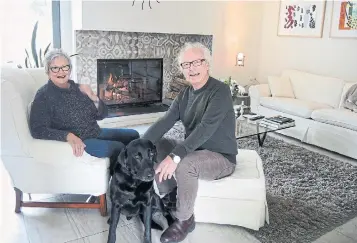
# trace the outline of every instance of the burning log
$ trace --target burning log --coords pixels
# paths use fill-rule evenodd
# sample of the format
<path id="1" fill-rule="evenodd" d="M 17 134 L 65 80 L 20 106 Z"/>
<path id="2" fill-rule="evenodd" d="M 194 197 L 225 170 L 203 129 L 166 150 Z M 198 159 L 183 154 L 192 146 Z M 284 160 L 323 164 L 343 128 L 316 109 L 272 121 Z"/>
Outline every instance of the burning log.
<path id="1" fill-rule="evenodd" d="M 107 100 L 112 100 L 113 98 L 113 91 L 109 90 L 105 90 L 104 93 L 104 98 Z"/>
<path id="2" fill-rule="evenodd" d="M 107 85 L 110 86 L 114 86 L 115 83 L 113 77 L 112 73 L 110 73 L 110 75 L 107 81 Z"/>

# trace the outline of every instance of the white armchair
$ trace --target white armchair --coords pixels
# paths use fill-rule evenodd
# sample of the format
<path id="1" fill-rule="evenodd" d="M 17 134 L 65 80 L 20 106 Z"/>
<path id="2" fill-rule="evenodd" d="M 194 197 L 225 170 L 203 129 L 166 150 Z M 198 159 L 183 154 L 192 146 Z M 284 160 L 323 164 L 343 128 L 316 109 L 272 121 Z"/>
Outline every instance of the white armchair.
<path id="1" fill-rule="evenodd" d="M 69 144 L 65 142 L 33 139 L 31 135 L 28 124 L 28 109 L 36 93 L 37 89 L 47 82 L 48 79 L 45 73 L 44 69 L 21 69 L 11 66 L 2 66 L 0 71 L 1 81 L 1 158 L 5 168 L 9 174 L 16 193 L 16 205 L 15 212 L 20 212 L 20 207 L 53 207 L 58 208 L 62 207 L 73 208 L 94 208 L 99 209 L 102 216 L 107 215 L 106 200 L 106 194 L 108 186 L 109 176 L 109 158 L 102 159 L 91 156 L 86 153 L 81 157 L 75 157 Z M 87 194 L 99 196 L 99 202 L 91 203 L 87 202 L 61 203 L 22 201 L 22 193 L 61 194 Z"/>

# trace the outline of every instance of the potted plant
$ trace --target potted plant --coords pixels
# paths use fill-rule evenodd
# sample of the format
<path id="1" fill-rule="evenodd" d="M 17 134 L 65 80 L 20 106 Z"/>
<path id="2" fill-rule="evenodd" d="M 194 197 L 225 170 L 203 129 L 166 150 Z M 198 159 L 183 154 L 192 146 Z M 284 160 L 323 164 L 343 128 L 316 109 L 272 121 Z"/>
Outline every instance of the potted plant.
<path id="1" fill-rule="evenodd" d="M 26 48 L 25 51 L 25 55 L 26 53 L 25 62 L 25 67 L 28 68 L 37 68 L 44 67 L 43 61 L 51 45 L 51 43 L 48 44 L 44 49 L 40 48 L 38 52 L 36 46 L 37 33 L 38 25 L 38 21 L 37 21 L 34 26 L 32 33 L 31 44 L 31 58 Z M 72 57 L 80 54 L 77 54 L 77 53 L 69 56 Z M 21 68 L 20 64 L 18 66 Z"/>
<path id="2" fill-rule="evenodd" d="M 42 51 L 42 48 L 39 49 L 39 51 L 37 51 L 36 46 L 36 42 L 38 25 L 38 21 L 37 21 L 34 26 L 32 33 L 31 44 L 31 59 L 29 53 L 26 48 L 25 51 L 26 55 L 25 60 L 25 67 L 28 68 L 39 68 L 44 66 L 43 64 L 43 60 L 51 45 L 51 43 L 49 43 Z"/>
<path id="3" fill-rule="evenodd" d="M 247 96 L 246 88 L 240 85 L 239 85 L 237 81 L 231 78 L 231 76 L 225 79 L 219 79 L 229 86 L 234 105 L 240 105 L 242 101 L 241 97 L 243 96 Z"/>

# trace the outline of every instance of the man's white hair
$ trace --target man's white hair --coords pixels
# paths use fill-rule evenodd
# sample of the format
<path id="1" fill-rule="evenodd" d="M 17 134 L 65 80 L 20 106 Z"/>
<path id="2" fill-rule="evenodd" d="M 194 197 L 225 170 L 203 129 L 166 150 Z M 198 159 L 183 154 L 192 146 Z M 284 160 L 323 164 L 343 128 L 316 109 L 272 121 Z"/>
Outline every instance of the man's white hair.
<path id="1" fill-rule="evenodd" d="M 212 58 L 210 50 L 204 45 L 202 43 L 198 42 L 193 42 L 195 43 L 189 42 L 187 42 L 181 49 L 178 55 L 177 59 L 177 63 L 181 71 L 182 71 L 182 69 L 181 65 L 183 56 L 185 52 L 191 49 L 198 49 L 202 50 L 204 57 L 205 60 L 209 67 L 210 67 L 211 62 Z"/>

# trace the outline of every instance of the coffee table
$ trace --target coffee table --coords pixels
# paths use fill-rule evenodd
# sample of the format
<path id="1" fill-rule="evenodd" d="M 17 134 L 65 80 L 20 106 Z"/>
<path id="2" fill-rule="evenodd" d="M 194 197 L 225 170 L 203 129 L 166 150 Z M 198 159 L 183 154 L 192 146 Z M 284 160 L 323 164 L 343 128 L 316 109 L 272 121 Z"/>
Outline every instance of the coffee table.
<path id="1" fill-rule="evenodd" d="M 259 121 L 256 121 L 256 124 L 253 123 L 249 121 L 249 123 L 247 118 L 244 118 L 244 120 L 239 120 L 237 117 L 236 122 L 236 139 L 240 139 L 253 136 L 257 136 L 260 148 L 261 147 L 262 147 L 264 143 L 267 133 L 271 132 L 275 132 L 275 131 L 287 129 L 293 127 L 296 125 L 292 125 L 287 127 L 277 128 L 267 127 L 259 125 Z"/>

